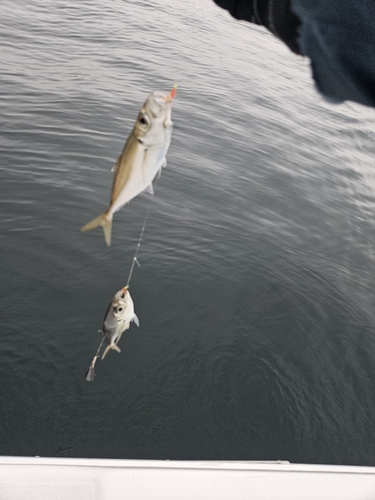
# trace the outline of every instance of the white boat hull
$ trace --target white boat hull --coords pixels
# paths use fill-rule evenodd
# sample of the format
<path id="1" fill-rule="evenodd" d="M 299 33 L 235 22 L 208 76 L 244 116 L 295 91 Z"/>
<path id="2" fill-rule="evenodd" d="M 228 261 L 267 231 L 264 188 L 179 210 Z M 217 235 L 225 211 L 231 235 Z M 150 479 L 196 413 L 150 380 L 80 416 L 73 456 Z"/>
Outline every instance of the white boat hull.
<path id="1" fill-rule="evenodd" d="M 358 467 L 292 464 L 285 462 L 223 462 L 126 460 L 16 457 L 0 457 L 0 500 L 141 500 L 262 500 L 362 500 L 375 498 L 375 467 Z"/>

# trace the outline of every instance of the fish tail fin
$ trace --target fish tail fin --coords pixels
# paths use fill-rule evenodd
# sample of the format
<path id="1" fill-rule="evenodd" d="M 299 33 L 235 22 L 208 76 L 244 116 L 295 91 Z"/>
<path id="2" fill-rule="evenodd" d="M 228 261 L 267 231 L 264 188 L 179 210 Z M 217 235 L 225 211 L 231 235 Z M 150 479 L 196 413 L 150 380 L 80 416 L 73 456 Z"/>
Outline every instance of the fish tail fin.
<path id="1" fill-rule="evenodd" d="M 110 246 L 111 245 L 111 241 L 112 221 L 112 215 L 110 219 L 108 219 L 104 218 L 102 224 L 105 240 L 107 244 L 107 246 Z"/>
<path id="2" fill-rule="evenodd" d="M 102 359 L 101 357 L 102 361 L 111 349 L 115 350 L 119 353 L 121 353 L 121 349 L 115 344 L 109 344 L 106 348 L 102 355 Z"/>
<path id="3" fill-rule="evenodd" d="M 81 228 L 81 232 L 85 232 L 93 229 L 99 226 L 102 226 L 104 234 L 105 240 L 109 247 L 111 243 L 111 237 L 112 223 L 113 217 L 105 212 Z"/>
<path id="4" fill-rule="evenodd" d="M 108 345 L 102 355 L 101 359 L 103 360 L 111 349 L 111 345 Z"/>

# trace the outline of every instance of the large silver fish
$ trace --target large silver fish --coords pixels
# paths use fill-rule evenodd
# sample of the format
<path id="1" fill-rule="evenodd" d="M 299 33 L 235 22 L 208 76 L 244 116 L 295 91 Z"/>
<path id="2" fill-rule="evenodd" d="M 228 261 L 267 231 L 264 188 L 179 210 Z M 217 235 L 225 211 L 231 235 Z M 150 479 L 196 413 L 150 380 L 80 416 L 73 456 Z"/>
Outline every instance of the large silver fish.
<path id="1" fill-rule="evenodd" d="M 137 316 L 134 311 L 134 304 L 127 287 L 125 287 L 116 293 L 108 307 L 102 328 L 103 335 L 105 335 L 108 344 L 101 358 L 104 359 L 108 352 L 113 349 L 120 353 L 121 351 L 117 345 L 124 331 L 130 327 L 130 324 L 133 320 L 139 327 L 139 321 Z"/>
<path id="2" fill-rule="evenodd" d="M 133 129 L 114 168 L 114 175 L 110 205 L 104 213 L 86 225 L 80 230 L 84 232 L 102 225 L 107 246 L 110 246 L 113 215 L 132 199 L 146 189 L 153 194 L 152 183 L 156 175 L 166 164 L 166 155 L 170 144 L 173 125 L 171 119 L 172 100 L 175 95 L 177 86 L 174 86 L 170 93 L 156 92 L 151 93 L 141 109 Z"/>

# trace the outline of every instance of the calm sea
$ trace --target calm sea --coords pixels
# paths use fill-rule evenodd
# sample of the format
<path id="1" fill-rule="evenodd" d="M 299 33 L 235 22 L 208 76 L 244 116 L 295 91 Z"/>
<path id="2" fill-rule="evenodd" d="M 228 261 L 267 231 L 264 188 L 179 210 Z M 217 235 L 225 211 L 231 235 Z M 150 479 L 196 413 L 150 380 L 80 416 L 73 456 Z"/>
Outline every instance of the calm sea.
<path id="1" fill-rule="evenodd" d="M 313 88 L 308 61 L 295 56 L 263 29 L 235 21 L 209 0 L 101 1 L 2 0 L 0 24 L 0 187 L 1 336 L 0 359 L 0 454 L 85 457 L 256 460 L 282 459 L 297 462 L 375 465 L 375 111 L 355 104 L 334 106 L 323 101 Z M 97 377 L 91 385 L 84 377 L 101 339 L 100 328 L 108 304 L 114 294 L 125 285 L 150 195 L 141 195 L 115 215 L 112 247 L 106 247 L 101 229 L 82 235 L 79 228 L 107 208 L 112 180 L 111 171 L 145 98 L 151 90 L 169 90 L 175 80 L 180 84 L 172 113 L 175 126 L 166 168 L 159 182 L 130 289 L 141 328 L 134 326 L 121 338 L 121 355 L 114 352 L 96 365 Z"/>

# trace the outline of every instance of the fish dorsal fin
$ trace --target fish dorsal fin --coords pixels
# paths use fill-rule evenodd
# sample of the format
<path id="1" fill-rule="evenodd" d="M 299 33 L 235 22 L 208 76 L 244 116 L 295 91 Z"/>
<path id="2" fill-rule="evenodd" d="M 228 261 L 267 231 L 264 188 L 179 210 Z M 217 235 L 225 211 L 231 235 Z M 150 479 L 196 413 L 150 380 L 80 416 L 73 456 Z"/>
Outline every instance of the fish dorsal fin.
<path id="1" fill-rule="evenodd" d="M 120 156 L 114 165 L 111 170 L 111 172 L 114 172 L 114 176 L 115 176 L 120 164 L 121 156 Z"/>

